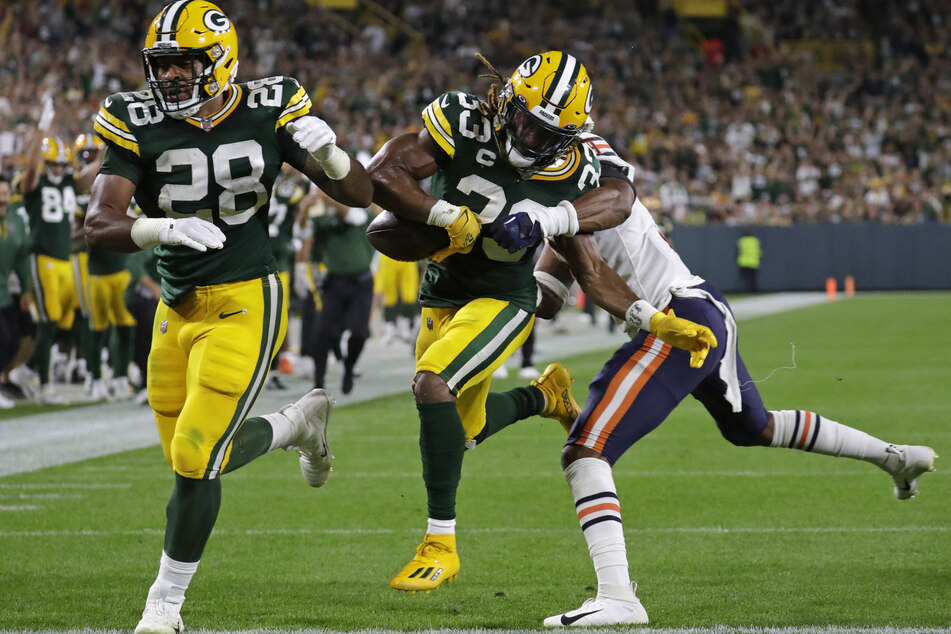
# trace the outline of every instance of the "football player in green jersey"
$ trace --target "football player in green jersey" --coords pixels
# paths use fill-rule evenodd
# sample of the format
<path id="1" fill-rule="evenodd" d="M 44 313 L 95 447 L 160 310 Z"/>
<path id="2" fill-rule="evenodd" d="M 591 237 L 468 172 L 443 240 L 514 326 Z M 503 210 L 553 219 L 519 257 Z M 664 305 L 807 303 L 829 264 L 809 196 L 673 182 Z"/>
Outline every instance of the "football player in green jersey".
<path id="1" fill-rule="evenodd" d="M 279 76 L 237 84 L 238 42 L 234 25 L 216 5 L 198 0 L 178 0 L 164 7 L 149 25 L 143 54 L 148 90 L 115 94 L 105 99 L 94 127 L 107 146 L 102 166 L 94 184 L 84 228 L 89 246 L 123 252 L 155 247 L 163 295 L 155 316 L 147 382 L 148 401 L 154 412 L 164 455 L 174 472 L 174 486 L 168 505 L 164 546 L 156 580 L 150 589 L 136 634 L 170 634 L 182 628 L 180 608 L 220 509 L 221 477 L 273 449 L 298 449 L 303 477 L 313 487 L 324 485 L 332 460 L 325 432 L 334 401 L 324 390 L 314 390 L 274 414 L 246 418 L 264 383 L 270 363 L 286 332 L 285 293 L 268 240 L 268 200 L 281 165 L 288 162 L 328 194 L 346 205 L 368 206 L 373 188 L 363 166 L 338 147 L 331 126 L 311 114 L 311 100 L 296 80 Z M 145 215 L 135 220 L 125 215 L 133 196 Z"/>
<path id="2" fill-rule="evenodd" d="M 93 161 L 75 174 L 68 168 L 72 148 L 59 137 L 49 134 L 55 114 L 52 99 L 47 96 L 37 128 L 37 132 L 28 151 L 27 164 L 19 186 L 29 218 L 32 243 L 31 254 L 31 268 L 36 307 L 39 318 L 35 346 L 31 362 L 39 374 L 41 385 L 37 398 L 41 403 L 59 403 L 49 376 L 49 364 L 52 347 L 56 339 L 67 340 L 73 325 L 75 310 L 78 304 L 72 266 L 70 262 L 72 221 L 77 207 L 77 193 L 88 190 L 98 170 L 99 162 Z"/>
<path id="3" fill-rule="evenodd" d="M 431 258 L 420 289 L 421 325 L 416 345 L 417 364 L 413 387 L 421 424 L 420 443 L 429 517 L 426 533 L 412 561 L 390 580 L 397 590 L 428 591 L 455 577 L 460 568 L 455 539 L 455 500 L 464 451 L 513 422 L 539 414 L 559 420 L 567 429 L 580 411 L 570 392 L 571 374 L 559 364 L 552 364 L 533 385 L 498 394 L 488 392 L 492 374 L 525 341 L 534 323 L 537 288 L 532 275 L 534 251 L 541 238 L 611 227 L 623 221 L 630 211 L 629 187 L 612 184 L 599 187 L 600 165 L 591 150 L 578 142 L 580 133 L 591 128 L 592 92 L 587 70 L 574 56 L 554 50 L 526 59 L 501 89 L 494 84 L 487 98 L 453 91 L 439 96 L 423 112 L 424 130 L 395 137 L 379 151 L 368 168 L 375 186 L 375 202 L 401 217 L 447 228 L 451 245 Z M 432 176 L 429 194 L 417 182 Z"/>

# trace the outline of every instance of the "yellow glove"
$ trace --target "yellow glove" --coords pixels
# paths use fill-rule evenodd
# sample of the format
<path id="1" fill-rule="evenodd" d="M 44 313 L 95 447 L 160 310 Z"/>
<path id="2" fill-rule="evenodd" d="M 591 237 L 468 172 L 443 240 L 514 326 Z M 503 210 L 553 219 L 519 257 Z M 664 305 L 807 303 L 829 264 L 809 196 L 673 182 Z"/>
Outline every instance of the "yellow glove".
<path id="1" fill-rule="evenodd" d="M 659 312 L 651 317 L 649 331 L 652 335 L 673 346 L 690 352 L 690 368 L 701 368 L 710 349 L 717 347 L 718 343 L 712 331 L 707 327 L 689 320 L 676 317 L 672 309 L 666 314 Z"/>
<path id="2" fill-rule="evenodd" d="M 469 253 L 473 247 L 482 230 L 477 216 L 467 206 L 459 206 L 460 213 L 452 222 L 445 227 L 450 239 L 450 243 L 448 247 L 437 252 L 430 257 L 433 261 L 440 262 L 454 253 Z"/>

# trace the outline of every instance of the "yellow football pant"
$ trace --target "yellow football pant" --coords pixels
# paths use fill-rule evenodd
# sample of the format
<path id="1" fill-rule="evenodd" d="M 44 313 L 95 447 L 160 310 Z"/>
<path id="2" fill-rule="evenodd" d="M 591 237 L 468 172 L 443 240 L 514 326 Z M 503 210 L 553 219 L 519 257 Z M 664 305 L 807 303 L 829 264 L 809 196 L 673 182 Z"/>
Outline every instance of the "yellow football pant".
<path id="1" fill-rule="evenodd" d="M 73 277 L 73 268 L 69 261 L 38 254 L 30 255 L 35 302 L 40 322 L 56 323 L 60 330 L 69 330 L 73 327 L 75 309 L 77 305 L 76 290 Z"/>
<path id="2" fill-rule="evenodd" d="M 110 325 L 123 327 L 136 325 L 136 321 L 127 308 L 125 301 L 125 292 L 131 279 L 131 273 L 127 269 L 116 273 L 102 276 L 90 276 L 88 285 L 89 293 L 89 309 L 91 329 L 97 332 L 105 331 Z"/>
<path id="3" fill-rule="evenodd" d="M 387 257 L 380 254 L 379 266 L 375 279 L 376 290 L 383 295 L 385 308 L 395 306 L 400 302 L 411 306 L 416 303 L 420 283 L 418 263 L 414 262 L 400 262 Z"/>
<path id="4" fill-rule="evenodd" d="M 270 363 L 284 339 L 287 325 L 287 310 L 284 298 L 285 289 L 274 274 L 263 278 L 242 282 L 196 288 L 181 305 L 170 307 L 160 302 L 153 327 L 153 341 L 149 359 L 148 388 L 149 402 L 154 412 L 165 458 L 176 473 L 188 478 L 209 479 L 217 477 L 228 462 L 233 437 L 247 416 L 265 381 Z"/>
<path id="5" fill-rule="evenodd" d="M 456 407 L 469 440 L 477 436 L 485 425 L 486 415 L 485 407 L 493 372 L 524 343 L 532 329 L 535 315 L 518 308 L 509 302 L 487 298 L 479 298 L 458 309 L 426 307 L 422 309 L 420 331 L 416 344 L 417 372 L 428 371 L 439 375 L 457 397 Z"/>

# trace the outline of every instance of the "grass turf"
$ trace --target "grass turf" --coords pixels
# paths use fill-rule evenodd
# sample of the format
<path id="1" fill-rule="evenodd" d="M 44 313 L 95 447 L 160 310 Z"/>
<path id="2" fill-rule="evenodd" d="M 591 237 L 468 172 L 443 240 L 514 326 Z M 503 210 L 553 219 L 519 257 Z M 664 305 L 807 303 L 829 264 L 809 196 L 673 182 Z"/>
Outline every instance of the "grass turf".
<path id="1" fill-rule="evenodd" d="M 190 629 L 322 629 L 537 628 L 545 616 L 576 607 L 594 592 L 595 579 L 558 461 L 563 435 L 557 422 L 535 417 L 511 427 L 467 455 L 458 499 L 459 545 L 463 565 L 459 580 L 428 595 L 394 592 L 386 582 L 409 559 L 425 527 L 425 495 L 421 480 L 415 408 L 408 394 L 336 409 L 331 428 L 336 468 L 325 488 L 312 490 L 301 481 L 294 454 L 275 452 L 225 478 L 222 511 L 182 613 Z M 629 451 L 615 468 L 633 577 L 654 626 L 944 627 L 951 623 L 951 503 L 946 472 L 925 475 L 918 499 L 900 503 L 892 497 L 890 478 L 871 464 L 787 450 L 733 447 L 723 440 L 702 408 L 690 399 L 663 425 Z M 157 446 L 0 479 L 0 630 L 97 628 L 127 629 L 136 623 L 160 556 L 165 504 L 173 480 Z M 740 350 L 755 380 L 792 363 L 793 343 L 796 369 L 779 370 L 758 385 L 768 409 L 807 409 L 897 443 L 928 444 L 947 455 L 951 342 L 944 327 L 951 310 L 949 294 L 869 295 L 740 323 Z M 574 372 L 578 399 L 609 353 L 601 351 L 566 360 Z M 512 378 L 494 385 L 503 389 L 523 383 Z"/>

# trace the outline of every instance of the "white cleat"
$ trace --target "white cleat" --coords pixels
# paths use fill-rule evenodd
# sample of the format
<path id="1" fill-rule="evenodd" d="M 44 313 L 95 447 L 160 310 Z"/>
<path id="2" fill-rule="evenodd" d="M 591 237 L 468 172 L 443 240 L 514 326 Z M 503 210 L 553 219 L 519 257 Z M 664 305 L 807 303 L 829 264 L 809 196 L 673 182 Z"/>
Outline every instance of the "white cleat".
<path id="1" fill-rule="evenodd" d="M 36 395 L 35 400 L 36 404 L 43 405 L 60 405 L 64 404 L 64 401 L 54 386 L 50 383 L 41 385 Z"/>
<path id="2" fill-rule="evenodd" d="M 894 494 L 897 499 L 902 500 L 913 498 L 918 494 L 917 483 L 922 474 L 935 471 L 934 460 L 939 457 L 932 448 L 925 446 L 903 445 L 890 445 L 885 452 L 892 454 L 898 458 L 893 460 L 890 455 L 884 468 L 891 476 L 894 482 Z"/>
<path id="3" fill-rule="evenodd" d="M 545 627 L 585 627 L 642 624 L 647 624 L 649 620 L 645 609 L 636 596 L 633 602 L 604 598 L 594 598 L 586 600 L 580 608 L 561 614 L 546 618 L 543 623 Z"/>
<path id="4" fill-rule="evenodd" d="M 169 603 L 160 599 L 148 599 L 140 621 L 134 630 L 134 634 L 180 634 L 185 630 L 180 614 L 181 605 Z"/>
<path id="5" fill-rule="evenodd" d="M 35 399 L 39 391 L 40 384 L 37 375 L 24 365 L 22 364 L 9 371 L 8 376 L 11 383 L 18 387 L 26 399 Z"/>
<path id="6" fill-rule="evenodd" d="M 332 456 L 327 438 L 327 427 L 335 401 L 325 390 L 317 388 L 313 390 L 294 403 L 281 408 L 280 412 L 296 425 L 297 431 L 288 448 L 296 449 L 300 455 L 300 464 L 302 475 L 311 487 L 320 487 L 326 482 L 332 469 Z"/>

